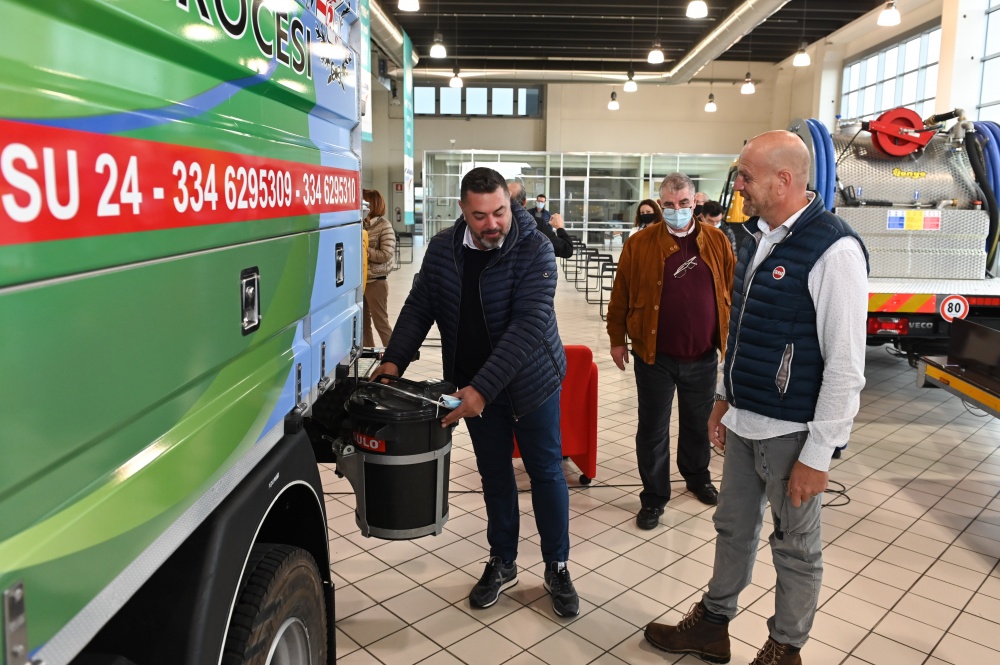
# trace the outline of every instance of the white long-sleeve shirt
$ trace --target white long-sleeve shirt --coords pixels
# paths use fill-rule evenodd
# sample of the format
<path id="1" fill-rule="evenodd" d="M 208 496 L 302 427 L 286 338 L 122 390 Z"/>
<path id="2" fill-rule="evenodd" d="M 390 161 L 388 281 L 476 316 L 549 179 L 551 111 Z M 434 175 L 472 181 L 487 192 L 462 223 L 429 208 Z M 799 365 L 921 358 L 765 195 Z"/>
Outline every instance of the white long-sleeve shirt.
<path id="1" fill-rule="evenodd" d="M 808 289 L 816 310 L 816 324 L 820 349 L 824 362 L 823 377 L 813 420 L 805 424 L 781 420 L 731 406 L 723 418 L 722 424 L 743 438 L 764 439 L 807 430 L 809 434 L 799 457 L 799 461 L 815 470 L 828 471 L 834 449 L 848 443 L 853 422 L 860 406 L 860 393 L 865 384 L 864 371 L 868 288 L 864 257 L 860 244 L 848 236 L 837 241 L 818 259 L 808 275 Z M 761 234 L 752 265 L 746 274 L 748 279 L 773 246 L 783 240 L 808 204 L 773 231 L 764 220 L 757 221 Z M 720 377 L 719 392 L 725 394 L 724 384 Z M 810 202 L 814 195 L 809 192 Z"/>

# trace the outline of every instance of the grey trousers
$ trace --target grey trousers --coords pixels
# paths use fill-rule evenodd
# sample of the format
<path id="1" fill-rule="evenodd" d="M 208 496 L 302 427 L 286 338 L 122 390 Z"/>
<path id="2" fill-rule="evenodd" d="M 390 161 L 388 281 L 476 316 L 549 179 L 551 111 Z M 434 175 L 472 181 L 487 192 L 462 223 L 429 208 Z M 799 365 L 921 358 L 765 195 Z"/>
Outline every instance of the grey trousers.
<path id="1" fill-rule="evenodd" d="M 788 478 L 807 436 L 806 431 L 763 440 L 743 439 L 729 430 L 727 434 L 721 489 L 714 520 L 717 536 L 713 574 L 703 601 L 709 611 L 732 618 L 736 615 L 738 594 L 750 583 L 766 504 L 770 502 L 775 530 L 769 538 L 777 580 L 774 615 L 768 620 L 769 635 L 776 641 L 800 648 L 807 640 L 817 607 L 822 578 L 821 510 L 823 494 L 814 497 L 797 508 L 793 507 L 787 494 Z"/>

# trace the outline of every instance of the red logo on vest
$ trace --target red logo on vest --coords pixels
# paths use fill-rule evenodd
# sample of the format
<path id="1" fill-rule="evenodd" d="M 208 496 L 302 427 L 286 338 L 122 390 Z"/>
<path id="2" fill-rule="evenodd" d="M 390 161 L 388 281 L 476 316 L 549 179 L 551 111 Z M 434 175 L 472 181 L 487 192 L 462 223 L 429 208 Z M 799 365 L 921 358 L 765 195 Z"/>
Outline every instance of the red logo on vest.
<path id="1" fill-rule="evenodd" d="M 772 275 L 775 280 L 781 280 L 785 275 L 785 268 L 782 266 L 778 266 L 773 270 Z"/>

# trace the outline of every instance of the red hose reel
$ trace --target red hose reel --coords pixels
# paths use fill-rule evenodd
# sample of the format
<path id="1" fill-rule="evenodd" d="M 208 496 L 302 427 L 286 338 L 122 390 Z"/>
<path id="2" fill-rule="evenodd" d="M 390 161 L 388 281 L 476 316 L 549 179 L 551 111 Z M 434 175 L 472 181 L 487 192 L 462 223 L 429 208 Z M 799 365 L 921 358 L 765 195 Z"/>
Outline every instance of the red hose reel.
<path id="1" fill-rule="evenodd" d="M 895 108 L 884 113 L 877 119 L 869 122 L 867 129 L 871 134 L 873 146 L 881 152 L 894 157 L 902 157 L 910 154 L 927 145 L 934 135 L 934 131 L 924 131 L 924 122 L 915 111 L 904 108 Z"/>

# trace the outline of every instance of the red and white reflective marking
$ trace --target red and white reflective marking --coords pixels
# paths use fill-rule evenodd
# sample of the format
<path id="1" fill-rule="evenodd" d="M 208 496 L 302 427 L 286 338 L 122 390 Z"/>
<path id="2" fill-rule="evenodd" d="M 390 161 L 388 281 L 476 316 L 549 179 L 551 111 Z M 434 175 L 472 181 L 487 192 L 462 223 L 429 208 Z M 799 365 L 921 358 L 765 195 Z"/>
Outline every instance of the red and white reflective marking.
<path id="1" fill-rule="evenodd" d="M 357 171 L 199 148 L 0 120 L 0 246 L 28 243 L 346 211 L 360 209 L 360 179 Z"/>

